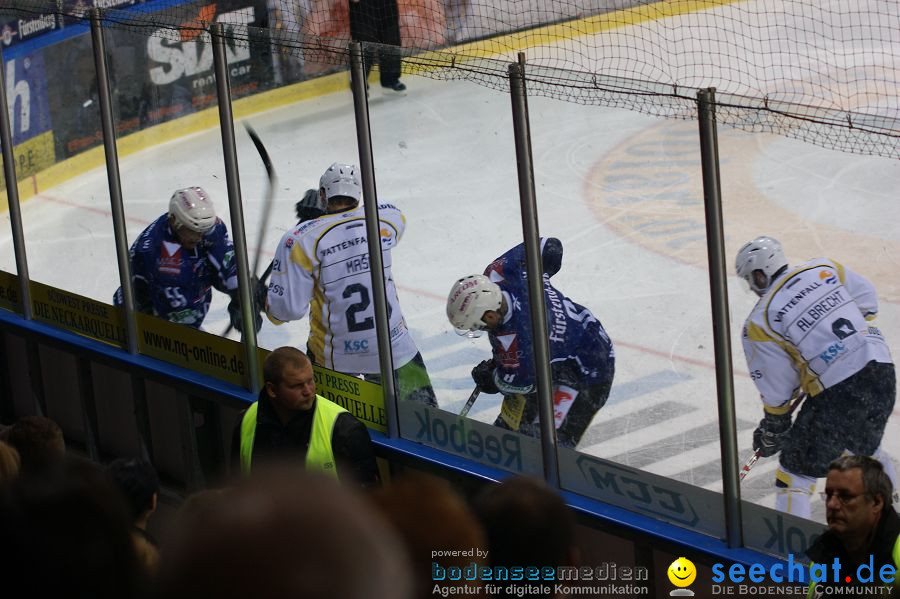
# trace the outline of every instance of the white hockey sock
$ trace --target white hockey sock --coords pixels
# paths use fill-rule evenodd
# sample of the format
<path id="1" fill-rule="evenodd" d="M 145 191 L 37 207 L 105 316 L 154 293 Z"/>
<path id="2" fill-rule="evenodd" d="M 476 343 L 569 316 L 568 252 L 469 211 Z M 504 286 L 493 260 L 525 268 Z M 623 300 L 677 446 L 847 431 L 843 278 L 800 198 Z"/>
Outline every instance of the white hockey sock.
<path id="1" fill-rule="evenodd" d="M 816 485 L 816 479 L 787 471 L 779 467 L 775 472 L 777 484 L 776 488 L 775 509 L 779 511 L 809 519 L 811 515 L 811 497 Z"/>

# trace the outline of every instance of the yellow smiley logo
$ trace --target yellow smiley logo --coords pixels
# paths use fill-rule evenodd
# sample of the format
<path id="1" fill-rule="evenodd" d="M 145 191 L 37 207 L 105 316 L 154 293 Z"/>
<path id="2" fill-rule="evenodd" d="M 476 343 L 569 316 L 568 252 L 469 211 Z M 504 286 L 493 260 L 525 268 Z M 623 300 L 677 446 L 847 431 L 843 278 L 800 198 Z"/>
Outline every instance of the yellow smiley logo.
<path id="1" fill-rule="evenodd" d="M 693 583 L 696 577 L 697 572 L 693 563 L 684 557 L 680 557 L 669 566 L 667 571 L 668 577 L 671 583 L 677 587 L 686 587 Z"/>

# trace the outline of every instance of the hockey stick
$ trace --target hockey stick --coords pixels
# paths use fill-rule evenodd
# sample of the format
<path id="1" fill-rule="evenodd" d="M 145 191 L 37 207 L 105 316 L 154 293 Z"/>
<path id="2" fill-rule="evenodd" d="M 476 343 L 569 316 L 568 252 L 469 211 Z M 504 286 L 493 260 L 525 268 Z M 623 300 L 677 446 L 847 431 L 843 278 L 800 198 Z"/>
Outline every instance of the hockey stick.
<path id="1" fill-rule="evenodd" d="M 255 276 L 258 268 L 261 256 L 265 234 L 274 201 L 274 197 L 277 178 L 268 152 L 255 130 L 245 122 L 244 126 L 263 162 L 267 175 L 267 184 L 260 221 L 259 233 L 257 239 L 257 247 L 252 266 L 250 270 L 251 276 Z M 259 281 L 264 281 L 271 271 L 272 265 L 271 263 Z M 222 334 L 223 337 L 227 336 L 234 327 L 231 322 Z M 255 296 L 256 290 L 251 291 L 251 297 Z"/>
<path id="2" fill-rule="evenodd" d="M 308 210 L 310 206 L 304 205 L 305 199 L 295 204 L 295 210 L 298 220 L 295 226 L 298 226 L 305 222 L 319 217 L 323 214 Z M 265 284 L 273 269 L 276 260 L 272 259 L 257 281 L 260 284 Z M 229 326 L 226 330 L 223 336 L 227 335 L 233 327 Z M 316 192 L 314 190 L 307 190 L 306 195 Z"/>
<path id="3" fill-rule="evenodd" d="M 758 450 L 753 453 L 753 454 L 742 467 L 740 473 L 740 481 L 743 481 L 753 466 L 759 459 L 762 456 Z"/>
<path id="4" fill-rule="evenodd" d="M 470 395 L 465 405 L 461 411 L 459 415 L 460 418 L 466 417 L 476 400 L 480 393 L 480 389 L 477 385 Z"/>
<path id="5" fill-rule="evenodd" d="M 742 467 L 740 471 L 739 480 L 743 481 L 753 466 L 761 457 L 761 452 L 757 449 Z M 792 403 L 787 414 L 792 414 L 795 410 L 806 397 L 806 393 L 801 393 Z"/>
<path id="6" fill-rule="evenodd" d="M 277 178 L 269 155 L 265 147 L 256 132 L 250 125 L 245 122 L 244 126 L 262 160 L 267 173 L 268 180 L 260 224 L 257 249 L 250 272 L 255 275 L 259 265 L 266 230 L 270 216 L 274 197 Z"/>

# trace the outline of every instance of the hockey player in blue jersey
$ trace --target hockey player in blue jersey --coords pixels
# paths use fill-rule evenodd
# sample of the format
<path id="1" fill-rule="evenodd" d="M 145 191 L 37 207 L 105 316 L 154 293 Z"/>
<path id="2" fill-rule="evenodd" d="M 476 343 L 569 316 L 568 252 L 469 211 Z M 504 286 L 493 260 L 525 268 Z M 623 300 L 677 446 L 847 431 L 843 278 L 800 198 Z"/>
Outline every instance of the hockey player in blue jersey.
<path id="1" fill-rule="evenodd" d="M 465 277 L 455 283 L 448 298 L 447 313 L 449 320 L 462 335 L 488 330 L 494 358 L 482 362 L 473 369 L 472 376 L 479 388 L 486 393 L 502 393 L 504 398 L 500 414 L 493 425 L 539 437 L 538 410 L 535 382 L 534 359 L 524 244 L 520 244 L 498 258 L 485 269 L 484 274 Z M 607 401 L 614 375 L 614 353 L 612 343 L 601 324 L 588 309 L 572 301 L 553 286 L 549 279 L 560 270 L 563 244 L 556 238 L 543 238 L 541 244 L 551 364 L 555 427 L 560 445 L 572 448 L 576 446 L 596 413 Z"/>
<path id="2" fill-rule="evenodd" d="M 170 200 L 168 212 L 157 219 L 138 236 L 130 250 L 136 310 L 171 321 L 199 328 L 207 313 L 212 297 L 212 286 L 231 296 L 234 308 L 228 307 L 232 322 L 240 331 L 240 312 L 237 296 L 237 273 L 233 247 L 226 226 L 217 216 L 208 194 L 201 187 L 191 187 L 175 191 Z M 114 305 L 123 305 L 123 295 L 120 287 L 114 295 Z"/>

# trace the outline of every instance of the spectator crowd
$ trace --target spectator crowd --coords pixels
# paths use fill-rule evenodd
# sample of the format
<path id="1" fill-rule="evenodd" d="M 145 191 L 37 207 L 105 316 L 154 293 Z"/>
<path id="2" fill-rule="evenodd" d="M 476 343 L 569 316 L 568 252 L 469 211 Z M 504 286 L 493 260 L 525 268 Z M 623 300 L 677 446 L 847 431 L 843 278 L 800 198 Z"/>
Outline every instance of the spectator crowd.
<path id="1" fill-rule="evenodd" d="M 360 485 L 351 475 L 342 479 L 314 467 L 295 454 L 261 461 L 249 472 L 240 468 L 221 485 L 178 498 L 169 516 L 150 530 L 160 502 L 161 484 L 154 466 L 143 458 L 117 458 L 104 466 L 67 451 L 63 433 L 53 419 L 29 415 L 0 430 L 0 543 L 6 585 L 27 589 L 29 596 L 90 597 L 100 599 L 284 599 L 413 599 L 452 595 L 562 597 L 556 585 L 535 586 L 527 581 L 482 581 L 480 576 L 459 576 L 464 571 L 534 566 L 553 569 L 582 566 L 574 514 L 559 494 L 531 476 L 512 476 L 497 484 L 488 484 L 466 496 L 449 481 L 421 472 L 402 472 L 373 485 Z M 825 490 L 829 526 L 807 553 L 814 563 L 830 563 L 836 555 L 845 564 L 861 564 L 874 558 L 877 569 L 894 561 L 900 522 L 891 504 L 893 486 L 878 460 L 863 456 L 843 456 L 830 465 Z M 825 587 L 825 597 L 835 590 Z"/>
<path id="2" fill-rule="evenodd" d="M 283 598 L 403 599 L 458 594 L 460 584 L 479 595 L 490 596 L 480 581 L 433 580 L 433 563 L 442 568 L 530 563 L 556 567 L 575 563 L 574 518 L 560 497 L 535 478 L 515 477 L 467 497 L 448 481 L 425 473 L 403 473 L 373 487 L 359 486 L 310 468 L 295 456 L 263 462 L 248 473 L 235 469 L 235 477 L 222 485 L 179 498 L 177 508 L 151 527 L 160 499 L 160 480 L 152 464 L 143 458 L 118 458 L 103 466 L 67 451 L 62 430 L 51 418 L 29 415 L 0 430 L 0 534 L 7 573 L 28 585 L 30 595 L 108 598 L 174 599 Z M 509 527 L 510 517 L 519 523 Z"/>

